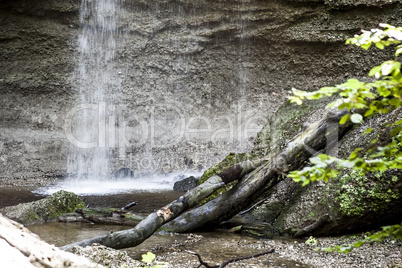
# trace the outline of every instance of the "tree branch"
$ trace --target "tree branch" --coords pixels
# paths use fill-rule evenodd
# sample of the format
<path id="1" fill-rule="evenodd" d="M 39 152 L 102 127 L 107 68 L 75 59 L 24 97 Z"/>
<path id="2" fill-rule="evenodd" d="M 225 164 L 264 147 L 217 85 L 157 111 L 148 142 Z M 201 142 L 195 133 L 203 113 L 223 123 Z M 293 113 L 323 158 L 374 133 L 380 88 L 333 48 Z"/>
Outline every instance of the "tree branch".
<path id="1" fill-rule="evenodd" d="M 236 262 L 243 260 L 254 258 L 268 254 L 274 252 L 274 249 L 270 249 L 270 250 L 264 252 L 253 254 L 248 256 L 233 258 L 223 262 L 221 264 L 210 266 L 207 262 L 203 261 L 202 257 L 197 253 L 192 251 L 186 250 L 184 251 L 186 252 L 193 255 L 197 256 L 198 260 L 199 260 L 200 264 L 197 268 L 203 265 L 207 268 L 221 268 L 231 263 Z"/>

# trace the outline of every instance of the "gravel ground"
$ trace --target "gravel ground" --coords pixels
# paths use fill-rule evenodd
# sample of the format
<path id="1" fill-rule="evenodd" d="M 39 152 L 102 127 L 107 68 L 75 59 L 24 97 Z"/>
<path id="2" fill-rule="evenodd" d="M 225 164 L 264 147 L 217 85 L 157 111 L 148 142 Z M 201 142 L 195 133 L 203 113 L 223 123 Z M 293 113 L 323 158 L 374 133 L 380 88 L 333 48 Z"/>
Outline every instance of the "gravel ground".
<path id="1" fill-rule="evenodd" d="M 332 252 L 319 252 L 315 250 L 315 246 L 306 245 L 303 240 L 294 241 L 290 240 L 255 240 L 244 237 L 238 240 L 234 239 L 223 240 L 220 238 L 213 239 L 209 238 L 205 238 L 193 244 L 184 246 L 185 248 L 199 253 L 208 264 L 213 265 L 217 264 L 229 259 L 229 255 L 234 255 L 230 258 L 250 255 L 254 253 L 262 252 L 272 248 L 276 251 L 260 257 L 229 264 L 227 267 L 338 267 L 402 267 L 402 242 L 390 241 L 383 243 L 376 243 L 372 245 L 367 244 L 347 254 Z M 181 268 L 197 267 L 199 263 L 196 257 L 184 251 L 183 245 L 166 252 L 156 253 L 158 260 L 168 262 L 170 267 Z M 324 247 L 352 243 L 358 239 L 355 238 L 336 237 L 338 238 L 317 238 L 318 243 L 317 246 Z"/>
<path id="2" fill-rule="evenodd" d="M 159 263 L 165 263 L 170 268 L 186 268 L 199 267 L 200 263 L 195 255 L 189 254 L 186 250 L 197 252 L 205 262 L 212 266 L 237 257 L 243 257 L 273 249 L 275 252 L 258 257 L 231 263 L 224 267 L 230 268 L 237 267 L 251 268 L 280 267 L 298 267 L 303 268 L 311 267 L 328 268 L 361 267 L 402 268 L 402 242 L 390 241 L 383 243 L 367 244 L 346 254 L 334 252 L 320 252 L 315 250 L 315 246 L 306 245 L 304 240 L 300 239 L 296 241 L 289 239 L 260 240 L 239 235 L 227 234 L 206 233 L 201 235 L 193 234 L 176 234 L 177 241 L 154 245 L 150 248 L 135 248 L 119 251 L 106 248 L 102 246 L 95 246 L 72 250 L 77 254 L 85 256 L 99 263 L 111 268 L 124 267 L 137 267 L 138 262 L 132 259 L 133 255 L 138 255 L 139 251 L 143 253 L 150 251 L 156 254 L 156 262 L 148 265 L 151 266 Z M 357 238 L 337 237 L 335 238 L 317 238 L 317 246 L 324 247 L 352 243 L 358 240 Z"/>

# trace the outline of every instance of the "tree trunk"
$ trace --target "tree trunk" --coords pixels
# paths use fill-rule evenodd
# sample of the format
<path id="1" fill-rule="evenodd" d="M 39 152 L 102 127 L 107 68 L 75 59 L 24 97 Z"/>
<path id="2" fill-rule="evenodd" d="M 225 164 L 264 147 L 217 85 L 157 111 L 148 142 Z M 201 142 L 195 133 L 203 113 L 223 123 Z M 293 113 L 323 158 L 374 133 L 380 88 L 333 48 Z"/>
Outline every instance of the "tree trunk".
<path id="1" fill-rule="evenodd" d="M 105 235 L 89 239 L 65 246 L 61 249 L 70 250 L 74 245 L 85 246 L 95 243 L 118 249 L 136 246 L 149 237 L 164 224 L 171 221 L 163 227 L 163 231 L 186 232 L 229 219 L 252 204 L 259 195 L 277 183 L 279 176 L 298 168 L 313 154 L 320 150 L 336 145 L 338 138 L 345 134 L 351 124 L 338 125 L 339 120 L 347 111 L 329 111 L 326 117 L 312 125 L 306 130 L 294 138 L 283 151 L 279 153 L 269 161 L 261 160 L 256 162 L 246 161 L 210 178 L 205 182 L 170 204 L 151 214 L 132 229 Z M 228 183 L 242 177 L 249 174 L 234 187 L 220 196 L 202 206 L 187 212 L 178 217 L 181 213 L 194 206 L 201 200 L 212 194 L 216 190 Z M 328 136 L 330 139 L 328 144 Z M 255 169 L 260 164 L 262 165 Z"/>
<path id="2" fill-rule="evenodd" d="M 35 234 L 30 231 L 22 225 L 14 221 L 8 219 L 0 214 L 0 229 L 1 267 L 36 267 L 47 268 L 51 267 L 66 268 L 78 268 L 82 267 L 93 268 L 100 268 L 104 266 L 93 263 L 89 259 L 60 250 L 56 247 L 47 243 L 42 240 Z"/>
<path id="3" fill-rule="evenodd" d="M 76 212 L 63 214 L 58 219 L 62 222 L 83 222 L 101 224 L 121 225 L 130 226 L 134 226 L 144 219 L 144 217 L 134 214 L 128 211 L 125 211 L 121 209 L 109 208 L 85 208 L 81 209 L 77 209 Z"/>
<path id="4" fill-rule="evenodd" d="M 164 224 L 180 215 L 184 211 L 195 206 L 199 202 L 210 195 L 218 189 L 235 180 L 240 178 L 254 169 L 261 161 L 254 162 L 252 161 L 245 161 L 234 166 L 217 175 L 214 175 L 202 184 L 188 192 L 176 200 L 155 212 L 151 214 L 132 229 L 107 234 L 70 244 L 61 248 L 64 250 L 70 251 L 73 246 L 88 246 L 94 243 L 98 243 L 113 248 L 118 249 L 132 247 L 140 244 L 149 237 Z"/>

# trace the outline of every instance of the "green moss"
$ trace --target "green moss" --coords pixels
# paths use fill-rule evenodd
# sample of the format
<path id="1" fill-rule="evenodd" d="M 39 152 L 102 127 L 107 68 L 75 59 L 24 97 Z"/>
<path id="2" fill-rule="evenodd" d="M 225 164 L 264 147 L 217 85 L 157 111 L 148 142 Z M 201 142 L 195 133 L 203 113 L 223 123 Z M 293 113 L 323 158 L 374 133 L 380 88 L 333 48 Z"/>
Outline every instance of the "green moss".
<path id="1" fill-rule="evenodd" d="M 264 237 L 265 235 L 265 234 L 256 229 L 257 230 L 250 229 L 246 229 L 242 231 L 244 232 L 257 237 Z"/>
<path id="2" fill-rule="evenodd" d="M 286 100 L 278 109 L 268 122 L 257 135 L 254 148 L 253 147 L 252 153 L 260 156 L 264 156 L 279 151 L 285 142 L 289 140 L 302 130 L 302 125 L 309 114 L 319 108 L 324 106 L 324 105 L 331 100 L 323 98 L 315 101 L 305 101 L 295 109 L 293 104 Z"/>
<path id="3" fill-rule="evenodd" d="M 315 217 L 316 215 L 314 211 L 311 211 L 308 215 L 308 219 L 311 219 Z"/>
<path id="4" fill-rule="evenodd" d="M 41 219 L 37 213 L 36 214 L 35 210 L 30 210 L 29 212 L 28 210 L 27 216 L 28 220 L 27 218 L 27 223 L 32 223 L 37 222 Z"/>
<path id="5" fill-rule="evenodd" d="M 249 153 L 238 153 L 240 154 L 233 153 L 229 153 L 222 161 L 209 168 L 209 169 L 204 172 L 199 181 L 199 184 L 201 184 L 214 175 L 218 174 L 223 171 L 231 167 L 240 162 L 241 162 L 255 158 L 255 156 Z"/>
<path id="6" fill-rule="evenodd" d="M 85 205 L 81 199 L 74 193 L 68 192 L 62 190 L 57 192 L 50 196 L 38 201 L 32 202 L 29 208 L 26 213 L 26 224 L 38 222 L 43 222 L 55 220 L 60 216 L 67 213 L 74 212 L 76 209 L 85 207 Z"/>
<path id="7" fill-rule="evenodd" d="M 393 188 L 400 179 L 396 176 L 392 176 L 390 180 L 388 175 L 384 172 L 370 173 L 362 176 L 356 171 L 352 171 L 351 173 L 345 174 L 339 179 L 337 195 L 335 201 L 339 204 L 341 213 L 346 216 L 363 216 L 366 212 L 370 210 L 375 212 L 379 212 L 385 210 L 391 201 L 399 199 L 401 196 L 399 190 Z"/>
<path id="8" fill-rule="evenodd" d="M 144 219 L 144 218 L 138 215 L 133 214 L 129 213 L 127 213 L 123 216 L 128 219 L 136 220 L 140 221 Z"/>
<path id="9" fill-rule="evenodd" d="M 255 155 L 248 153 L 238 153 L 240 154 L 233 153 L 229 153 L 222 161 L 216 164 L 204 172 L 199 181 L 199 184 L 201 184 L 211 177 L 222 172 L 223 171 L 239 163 L 247 160 L 251 160 L 255 158 Z M 223 193 L 227 191 L 237 184 L 238 180 L 235 180 L 227 185 L 227 186 L 218 190 L 213 194 L 201 201 L 200 205 L 204 204 L 217 197 Z"/>

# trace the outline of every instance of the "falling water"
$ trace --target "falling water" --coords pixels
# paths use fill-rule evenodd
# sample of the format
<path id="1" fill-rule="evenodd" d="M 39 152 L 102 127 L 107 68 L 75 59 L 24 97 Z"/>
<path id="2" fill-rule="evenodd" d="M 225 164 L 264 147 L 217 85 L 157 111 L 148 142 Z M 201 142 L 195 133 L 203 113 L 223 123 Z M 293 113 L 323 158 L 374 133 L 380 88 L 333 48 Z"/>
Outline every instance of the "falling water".
<path id="1" fill-rule="evenodd" d="M 115 135 L 114 121 L 110 119 L 109 113 L 114 112 L 111 108 L 120 100 L 121 84 L 120 71 L 116 65 L 116 54 L 117 46 L 124 36 L 118 29 L 121 0 L 82 0 L 80 10 L 80 22 L 81 30 L 79 34 L 77 47 L 78 53 L 77 63 L 73 76 L 73 86 L 79 97 L 79 101 L 66 116 L 65 129 L 67 137 L 71 144 L 69 149 L 68 156 L 67 170 L 69 175 L 65 180 L 56 185 L 43 189 L 39 189 L 35 192 L 50 194 L 60 189 L 71 191 L 80 194 L 119 192 L 127 189 L 125 182 L 111 181 L 109 162 L 110 155 L 109 150 L 115 145 L 111 144 Z"/>
<path id="2" fill-rule="evenodd" d="M 78 47 L 79 57 L 73 80 L 80 97 L 80 104 L 73 115 L 71 122 L 72 133 L 76 141 L 71 148 L 68 158 L 68 173 L 79 181 L 91 179 L 103 180 L 109 176 L 109 153 L 108 136 L 111 132 L 106 123 L 107 109 L 119 97 L 120 85 L 117 80 L 118 72 L 115 63 L 116 44 L 122 35 L 117 28 L 118 15 L 120 10 L 120 0 L 82 0 L 80 12 L 80 23 L 82 28 L 78 40 Z"/>
<path id="3" fill-rule="evenodd" d="M 80 21 L 81 29 L 78 39 L 78 56 L 76 68 L 73 77 L 73 83 L 79 96 L 79 101 L 66 116 L 65 130 L 71 145 L 69 151 L 67 168 L 69 177 L 65 180 L 55 185 L 36 190 L 35 192 L 42 194 L 50 194 L 62 189 L 83 195 L 102 194 L 108 194 L 142 190 L 172 190 L 174 181 L 182 174 L 172 173 L 167 176 L 151 175 L 133 180 L 131 177 L 123 178 L 115 178 L 110 164 L 112 156 L 110 152 L 117 147 L 116 138 L 118 120 L 112 115 L 116 113 L 116 105 L 122 105 L 122 81 L 124 73 L 124 63 L 118 66 L 116 57 L 118 46 L 124 44 L 125 35 L 119 29 L 119 25 L 123 24 L 120 17 L 124 13 L 121 7 L 122 0 L 82 0 L 80 11 Z"/>

